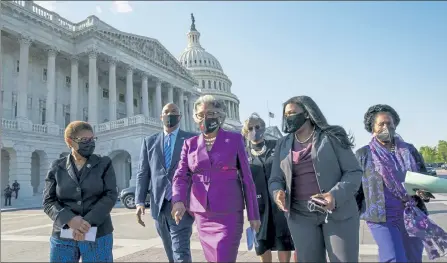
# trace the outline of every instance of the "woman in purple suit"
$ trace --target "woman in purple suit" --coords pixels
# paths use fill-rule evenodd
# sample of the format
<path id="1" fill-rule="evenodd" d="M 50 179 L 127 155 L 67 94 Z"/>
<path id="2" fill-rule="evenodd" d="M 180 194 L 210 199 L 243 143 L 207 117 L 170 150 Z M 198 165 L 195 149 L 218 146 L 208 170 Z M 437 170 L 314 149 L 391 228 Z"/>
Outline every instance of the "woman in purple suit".
<path id="1" fill-rule="evenodd" d="M 199 98 L 194 105 L 194 120 L 200 127 L 202 134 L 185 140 L 183 147 L 179 164 L 173 179 L 172 189 L 173 193 L 172 200 L 173 206 L 172 215 L 178 223 L 186 211 L 185 203 L 188 207 L 188 211 L 194 215 L 197 226 L 200 241 L 206 258 L 208 262 L 235 262 L 243 231 L 244 218 L 243 213 L 245 203 L 247 207 L 248 219 L 252 228 L 258 232 L 260 225 L 260 218 L 256 196 L 256 191 L 250 170 L 242 136 L 238 134 L 220 129 L 226 117 L 225 103 L 208 94 Z"/>

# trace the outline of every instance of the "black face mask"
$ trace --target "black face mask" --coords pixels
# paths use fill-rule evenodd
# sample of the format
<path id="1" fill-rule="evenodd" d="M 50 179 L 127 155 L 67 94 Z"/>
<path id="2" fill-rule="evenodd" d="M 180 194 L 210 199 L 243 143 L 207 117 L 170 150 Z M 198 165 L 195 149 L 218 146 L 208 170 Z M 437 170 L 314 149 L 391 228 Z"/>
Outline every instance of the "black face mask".
<path id="1" fill-rule="evenodd" d="M 307 119 L 304 112 L 297 114 L 286 117 L 285 118 L 285 126 L 283 131 L 286 133 L 294 133 L 302 127 L 307 120 Z"/>
<path id="2" fill-rule="evenodd" d="M 384 143 L 388 143 L 392 141 L 395 135 L 395 131 L 394 128 L 383 128 L 376 136 L 376 138 L 380 141 Z"/>
<path id="3" fill-rule="evenodd" d="M 85 142 L 80 142 L 78 143 L 79 149 L 77 150 L 78 154 L 85 158 L 89 158 L 93 153 L 95 149 L 95 141 L 91 140 L 93 141 Z"/>
<path id="4" fill-rule="evenodd" d="M 205 118 L 200 126 L 201 131 L 206 134 L 208 134 L 214 132 L 219 126 L 219 122 L 218 118 Z"/>
<path id="5" fill-rule="evenodd" d="M 163 123 L 165 127 L 170 128 L 174 127 L 175 126 L 179 123 L 180 119 L 180 115 L 165 115 L 161 118 L 163 118 Z"/>

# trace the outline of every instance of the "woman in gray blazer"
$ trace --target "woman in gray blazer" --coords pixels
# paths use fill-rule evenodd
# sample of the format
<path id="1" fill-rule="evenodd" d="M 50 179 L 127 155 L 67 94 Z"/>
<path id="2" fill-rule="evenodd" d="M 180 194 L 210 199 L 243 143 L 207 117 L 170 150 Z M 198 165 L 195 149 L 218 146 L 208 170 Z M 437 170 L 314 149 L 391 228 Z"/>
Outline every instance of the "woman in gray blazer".
<path id="1" fill-rule="evenodd" d="M 362 171 L 352 150 L 353 140 L 342 127 L 329 125 L 316 103 L 308 96 L 298 96 L 290 99 L 283 104 L 283 131 L 288 134 L 277 142 L 269 184 L 269 189 L 275 202 L 281 210 L 285 211 L 289 228 L 293 239 L 299 262 L 326 262 L 326 251 L 331 262 L 358 262 L 359 250 L 359 215 L 355 195 L 361 184 Z M 311 198 L 320 198 L 324 204 L 319 210 L 312 206 Z"/>

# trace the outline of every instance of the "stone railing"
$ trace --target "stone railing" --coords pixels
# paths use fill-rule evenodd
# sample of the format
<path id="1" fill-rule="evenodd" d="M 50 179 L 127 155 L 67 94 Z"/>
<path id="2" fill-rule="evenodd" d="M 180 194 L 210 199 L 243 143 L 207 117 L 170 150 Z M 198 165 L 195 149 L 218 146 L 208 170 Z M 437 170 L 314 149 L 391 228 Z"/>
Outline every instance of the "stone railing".
<path id="1" fill-rule="evenodd" d="M 94 25 L 95 23 L 95 17 L 91 16 L 84 20 L 78 23 L 74 23 L 67 20 L 61 17 L 56 13 L 46 9 L 39 5 L 34 3 L 33 1 L 28 1 L 15 0 L 11 1 L 2 1 L 2 4 L 11 4 L 17 7 L 25 9 L 38 16 L 55 24 L 68 31 L 74 32 L 83 30 Z"/>
<path id="2" fill-rule="evenodd" d="M 95 132 L 99 133 L 132 126 L 139 125 L 147 125 L 151 126 L 155 128 L 162 128 L 162 122 L 156 118 L 143 116 L 144 115 L 137 115 L 129 117 L 117 120 L 99 124 L 94 126 Z M 49 134 L 47 125 L 32 124 L 30 130 L 19 129 L 18 121 L 14 120 L 2 119 L 2 129 L 9 130 L 20 130 L 30 132 L 40 133 L 44 133 Z M 63 136 L 65 129 L 63 128 L 58 128 L 56 135 Z"/>
<path id="3" fill-rule="evenodd" d="M 125 127 L 137 125 L 141 124 L 144 125 L 148 125 L 161 128 L 163 126 L 162 125 L 161 121 L 155 118 L 151 117 L 147 117 L 143 115 L 138 115 L 134 116 L 128 117 L 125 118 L 96 125 L 95 130 L 98 133 L 117 129 Z"/>

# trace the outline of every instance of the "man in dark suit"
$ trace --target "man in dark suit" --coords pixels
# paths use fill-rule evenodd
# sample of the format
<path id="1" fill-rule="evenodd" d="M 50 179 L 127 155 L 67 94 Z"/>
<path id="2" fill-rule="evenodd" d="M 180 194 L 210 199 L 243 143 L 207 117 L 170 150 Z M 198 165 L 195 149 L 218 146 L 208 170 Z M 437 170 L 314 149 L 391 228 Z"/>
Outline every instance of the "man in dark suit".
<path id="1" fill-rule="evenodd" d="M 180 158 L 180 155 L 184 140 L 197 135 L 179 129 L 180 121 L 182 117 L 178 107 L 172 103 L 163 106 L 161 118 L 163 122 L 163 131 L 145 138 L 142 145 L 140 154 L 139 167 L 137 172 L 135 201 L 137 205 L 137 219 L 142 223 L 141 216 L 145 214 L 145 201 L 148 189 L 150 184 L 150 202 L 151 214 L 155 221 L 158 234 L 162 239 L 169 262 L 192 262 L 190 247 L 190 240 L 192 233 L 192 226 L 194 219 L 188 214 L 184 216 L 178 225 L 171 215 L 172 179 Z"/>

